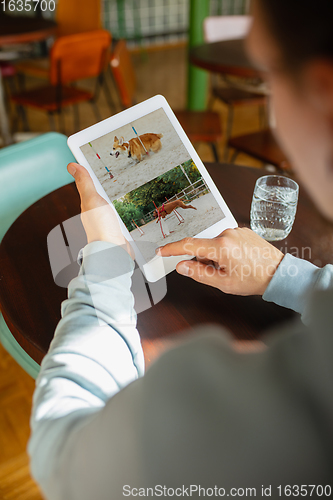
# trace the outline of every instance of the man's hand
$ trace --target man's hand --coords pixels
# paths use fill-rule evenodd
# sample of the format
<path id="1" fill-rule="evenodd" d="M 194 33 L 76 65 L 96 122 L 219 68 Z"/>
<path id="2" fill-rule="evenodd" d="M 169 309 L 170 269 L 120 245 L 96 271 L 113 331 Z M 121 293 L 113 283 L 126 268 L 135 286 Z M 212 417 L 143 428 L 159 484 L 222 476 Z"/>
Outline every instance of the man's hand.
<path id="1" fill-rule="evenodd" d="M 123 235 L 118 220 L 114 211 L 104 198 L 99 195 L 96 190 L 93 182 L 87 170 L 81 165 L 74 163 L 70 163 L 67 167 L 69 173 L 74 177 L 81 200 L 81 218 L 87 237 L 88 243 L 95 241 L 105 241 L 113 243 L 120 246 L 127 246 L 130 254 L 130 247 L 127 241 Z"/>
<path id="2" fill-rule="evenodd" d="M 227 229 L 216 238 L 210 239 L 186 238 L 177 242 L 168 244 L 158 249 L 157 253 L 164 257 L 182 255 L 189 255 L 196 256 L 195 260 L 180 262 L 177 266 L 177 272 L 190 277 L 199 282 L 216 287 L 226 293 L 240 295 L 263 295 L 271 279 L 284 256 L 284 254 L 248 228 L 238 228 L 236 229 Z"/>

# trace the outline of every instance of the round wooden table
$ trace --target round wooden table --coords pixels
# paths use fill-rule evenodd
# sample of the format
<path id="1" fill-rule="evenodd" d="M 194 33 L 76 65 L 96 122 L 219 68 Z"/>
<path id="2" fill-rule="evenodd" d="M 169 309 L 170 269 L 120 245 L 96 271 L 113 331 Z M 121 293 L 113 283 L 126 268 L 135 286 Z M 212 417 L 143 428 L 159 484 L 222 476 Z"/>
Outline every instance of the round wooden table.
<path id="1" fill-rule="evenodd" d="M 0 12 L 0 45 L 6 45 L 42 41 L 56 33 L 56 24 L 54 21 L 45 19 L 41 17 L 11 16 Z"/>
<path id="2" fill-rule="evenodd" d="M 207 43 L 194 47 L 190 51 L 189 56 L 190 62 L 194 65 L 212 72 L 226 74 L 248 78 L 256 78 L 260 77 L 260 73 L 248 57 L 245 48 L 245 39 L 236 39 L 232 40 L 222 41 L 211 43 Z"/>
<path id="3" fill-rule="evenodd" d="M 38 18 L 22 16 L 9 16 L 0 11 L 0 46 L 14 44 L 36 42 L 44 40 L 56 33 L 56 24 L 54 21 L 48 20 L 38 17 Z M 4 103 L 1 70 L 0 71 L 0 131 L 6 145 L 11 144 L 13 142 L 10 131 L 6 108 Z"/>
<path id="4" fill-rule="evenodd" d="M 11 226 L 0 245 L 0 309 L 10 330 L 18 342 L 34 360 L 40 363 L 48 348 L 60 317 L 60 306 L 67 294 L 67 290 L 56 285 L 53 280 L 49 262 L 47 246 L 47 235 L 56 225 L 80 213 L 79 197 L 74 182 L 51 193 L 28 208 Z M 223 294 L 219 290 L 197 283 L 174 272 L 167 276 L 167 294 L 161 302 L 138 315 L 138 326 L 148 364 L 168 344 L 176 341 L 182 331 L 187 329 L 189 334 L 194 326 L 205 323 L 216 323 L 230 330 L 237 339 L 255 339 L 266 329 L 294 316 L 293 312 L 264 301 L 259 297 L 242 297 Z M 324 265 L 331 261 L 333 242 L 333 224 L 326 221 L 317 211 L 301 187 L 298 210 L 293 230 L 287 239 L 275 244 L 284 251 L 296 252 L 319 265 Z M 260 170 L 225 164 L 206 164 L 208 170 L 233 213 L 240 226 L 248 226 L 252 193 L 256 179 L 266 173 Z"/>

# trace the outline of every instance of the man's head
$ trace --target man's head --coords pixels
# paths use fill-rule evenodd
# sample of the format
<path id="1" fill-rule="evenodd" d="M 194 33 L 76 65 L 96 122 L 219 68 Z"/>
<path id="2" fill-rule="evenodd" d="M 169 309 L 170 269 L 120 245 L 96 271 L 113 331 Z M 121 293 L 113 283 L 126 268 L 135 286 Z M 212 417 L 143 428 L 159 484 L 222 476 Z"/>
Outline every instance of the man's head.
<path id="1" fill-rule="evenodd" d="M 281 145 L 288 156 L 296 172 L 320 210 L 326 216 L 333 220 L 333 32 L 332 28 L 333 0 L 319 0 L 315 3 L 311 0 L 253 0 L 254 21 L 247 40 L 248 53 L 267 78 L 272 95 L 271 104 L 276 122 L 276 132 Z"/>

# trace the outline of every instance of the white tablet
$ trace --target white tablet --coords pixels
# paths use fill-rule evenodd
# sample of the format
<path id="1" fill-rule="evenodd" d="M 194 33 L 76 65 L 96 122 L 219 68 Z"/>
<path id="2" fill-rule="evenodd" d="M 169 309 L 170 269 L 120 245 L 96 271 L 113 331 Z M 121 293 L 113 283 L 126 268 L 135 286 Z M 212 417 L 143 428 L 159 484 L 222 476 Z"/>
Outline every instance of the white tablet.
<path id="1" fill-rule="evenodd" d="M 123 233 L 134 249 L 136 260 L 148 281 L 155 282 L 173 270 L 181 260 L 193 258 L 188 256 L 162 258 L 154 253 L 159 246 L 188 237 L 213 238 L 227 228 L 235 228 L 237 224 L 228 207 L 164 97 L 158 95 L 69 137 L 68 145 L 78 162 L 88 170 L 95 184 L 97 190 L 115 209 L 120 220 Z"/>

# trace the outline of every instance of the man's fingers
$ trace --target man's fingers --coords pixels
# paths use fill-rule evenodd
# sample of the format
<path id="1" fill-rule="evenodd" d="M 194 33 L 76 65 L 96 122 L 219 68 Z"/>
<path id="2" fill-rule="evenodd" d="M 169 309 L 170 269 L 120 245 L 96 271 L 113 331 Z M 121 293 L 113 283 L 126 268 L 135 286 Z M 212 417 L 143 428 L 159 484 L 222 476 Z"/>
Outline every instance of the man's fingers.
<path id="1" fill-rule="evenodd" d="M 181 240 L 173 243 L 167 244 L 164 246 L 157 249 L 157 254 L 163 257 L 185 255 L 190 255 L 195 256 L 201 258 L 206 258 L 210 260 L 217 260 L 217 242 L 212 239 L 189 238 L 185 238 Z"/>
<path id="2" fill-rule="evenodd" d="M 74 177 L 76 184 L 78 190 L 81 198 L 81 202 L 84 202 L 84 200 L 88 199 L 96 194 L 96 189 L 92 180 L 87 170 L 82 166 L 78 164 L 74 163 L 70 163 L 67 167 L 68 172 Z"/>
<path id="3" fill-rule="evenodd" d="M 213 266 L 204 264 L 194 260 L 189 261 L 183 261 L 178 264 L 176 268 L 178 273 L 189 277 L 203 284 L 206 284 L 217 288 L 221 288 L 221 281 L 226 275 L 223 270 L 217 269 Z"/>
<path id="4" fill-rule="evenodd" d="M 217 264 L 217 263 L 210 259 L 198 257 L 196 257 L 196 260 L 202 263 L 202 264 L 215 266 L 216 268 Z"/>

